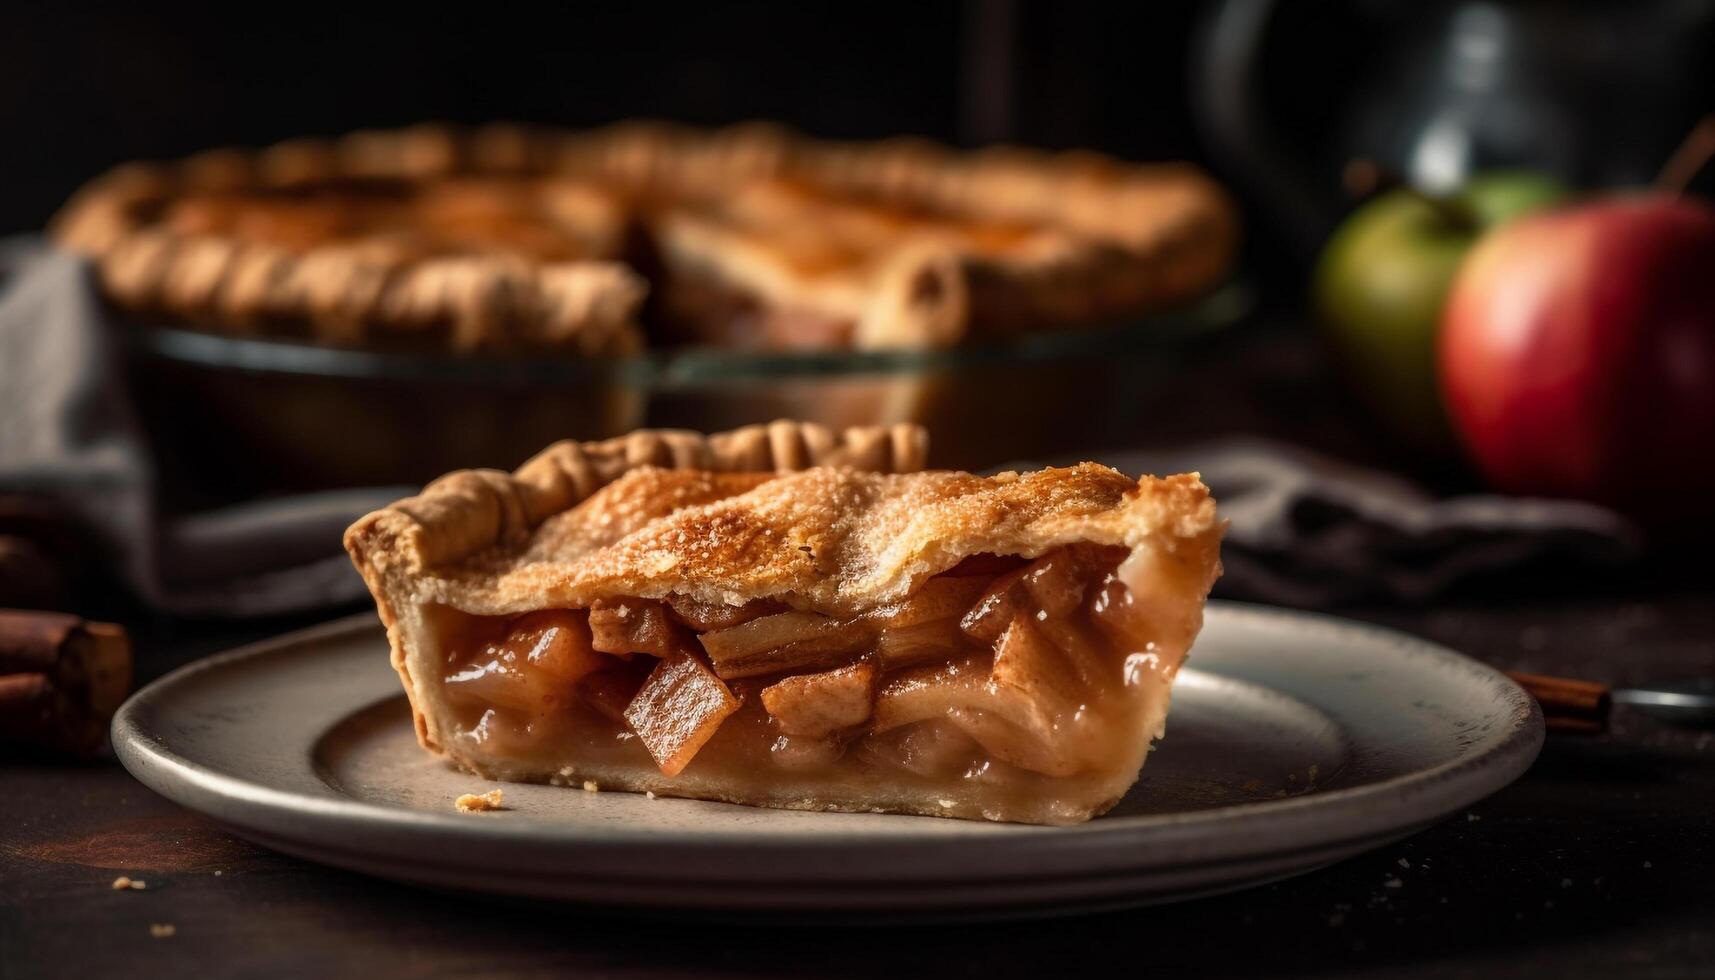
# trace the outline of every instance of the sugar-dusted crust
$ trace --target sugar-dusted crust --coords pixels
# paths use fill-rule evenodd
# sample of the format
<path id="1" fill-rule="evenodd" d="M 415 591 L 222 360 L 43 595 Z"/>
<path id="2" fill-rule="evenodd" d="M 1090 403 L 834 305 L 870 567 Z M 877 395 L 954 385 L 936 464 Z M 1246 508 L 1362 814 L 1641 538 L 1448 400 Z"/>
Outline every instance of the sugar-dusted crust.
<path id="1" fill-rule="evenodd" d="M 93 257 L 111 300 L 132 311 L 178 317 L 231 331 L 279 321 L 300 324 L 321 340 L 351 343 L 391 334 L 444 333 L 453 347 L 547 347 L 590 354 L 625 353 L 642 344 L 634 318 L 647 287 L 618 257 L 631 219 L 650 225 L 669 261 L 783 306 L 850 321 L 848 343 L 860 347 L 948 346 L 973 334 L 1051 327 L 1172 305 L 1207 289 L 1227 270 L 1238 239 L 1235 209 L 1216 184 L 1189 165 L 1128 165 L 1099 155 L 996 148 L 966 154 L 916 140 L 845 143 L 817 141 L 760 123 L 710 131 L 653 123 L 629 123 L 579 134 L 499 125 L 467 132 L 436 126 L 283 143 L 258 152 L 214 151 L 174 163 L 124 166 L 87 186 L 56 216 L 51 233 L 60 244 Z M 468 178 L 581 185 L 591 198 L 569 220 L 603 245 L 576 259 L 478 251 L 467 254 L 399 253 L 376 241 L 326 241 L 295 249 L 235 233 L 185 231 L 161 221 L 164 208 L 188 194 L 272 192 L 361 181 L 435 181 Z M 866 250 L 860 263 L 808 276 L 791 241 L 736 221 L 730 206 L 776 184 L 812 188 L 825 207 L 795 203 L 791 227 L 813 227 L 867 207 L 985 226 L 1009 224 L 1035 228 L 1033 248 L 994 250 L 957 236 L 912 232 Z"/>
<path id="2" fill-rule="evenodd" d="M 824 466 L 775 475 L 644 468 L 620 476 L 573 509 L 549 517 L 515 547 L 494 549 L 420 571 L 408 585 L 412 599 L 483 616 L 510 615 L 533 610 L 587 607 L 598 600 L 683 594 L 705 602 L 737 605 L 758 598 L 778 599 L 796 608 L 843 618 L 904 598 L 919 583 L 976 553 L 1035 556 L 1064 545 L 1087 543 L 1134 548 L 1199 537 L 1216 526 L 1213 500 L 1195 474 L 1135 480 L 1102 465 L 1089 464 L 986 477 L 951 471 L 890 474 Z"/>
<path id="3" fill-rule="evenodd" d="M 633 470 L 660 477 L 664 491 L 651 503 L 659 509 L 687 500 L 681 481 L 698 482 L 718 489 L 705 492 L 711 499 L 754 486 L 776 473 L 823 465 L 884 473 L 919 471 L 927 461 L 927 434 L 918 426 L 856 427 L 837 432 L 818 425 L 783 420 L 708 436 L 683 430 L 644 430 L 601 442 L 562 442 L 551 446 L 510 474 L 493 470 L 458 471 L 429 484 L 420 494 L 365 516 L 347 530 L 344 544 L 372 593 L 389 637 L 393 662 L 411 702 L 419 738 L 427 748 L 439 750 L 431 715 L 441 703 L 436 685 L 428 684 L 421 664 L 430 654 L 422 640 L 433 628 L 425 619 L 425 606 L 438 602 L 432 584 L 457 578 L 478 581 L 502 564 L 520 562 L 542 535 L 543 524 L 568 513 Z M 625 500 L 625 490 L 609 494 L 615 508 L 602 514 L 620 527 L 628 515 L 635 521 L 646 502 Z"/>

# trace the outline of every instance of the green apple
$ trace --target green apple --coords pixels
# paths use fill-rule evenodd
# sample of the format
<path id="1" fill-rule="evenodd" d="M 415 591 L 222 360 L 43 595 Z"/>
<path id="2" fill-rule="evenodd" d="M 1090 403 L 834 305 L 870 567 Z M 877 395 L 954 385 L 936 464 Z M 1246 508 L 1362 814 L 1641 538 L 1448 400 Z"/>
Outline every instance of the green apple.
<path id="1" fill-rule="evenodd" d="M 1361 207 L 1336 230 L 1320 257 L 1314 276 L 1314 305 L 1325 334 L 1358 395 L 1386 426 L 1421 449 L 1451 448 L 1450 426 L 1437 389 L 1436 338 L 1448 290 L 1466 253 L 1484 232 L 1515 217 L 1550 206 L 1568 196 L 1564 186 L 1548 176 L 1526 172 L 1494 172 L 1476 176 L 1456 193 L 1438 198 L 1405 188 L 1388 191 Z"/>

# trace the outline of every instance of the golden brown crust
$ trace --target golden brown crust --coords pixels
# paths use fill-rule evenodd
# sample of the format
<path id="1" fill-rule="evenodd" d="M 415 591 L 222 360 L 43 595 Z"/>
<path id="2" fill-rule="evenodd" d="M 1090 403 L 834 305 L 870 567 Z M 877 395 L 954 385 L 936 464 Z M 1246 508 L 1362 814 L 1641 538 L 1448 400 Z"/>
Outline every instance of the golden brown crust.
<path id="1" fill-rule="evenodd" d="M 1059 546 L 1086 543 L 1133 548 L 1157 539 L 1194 538 L 1215 526 L 1213 500 L 1194 474 L 1135 481 L 1105 466 L 1086 465 L 985 477 L 950 471 L 890 474 L 821 467 L 762 478 L 695 471 L 632 470 L 595 493 L 576 508 L 548 519 L 517 544 L 425 570 L 409 583 L 415 599 L 489 617 L 542 609 L 583 608 L 601 600 L 682 594 L 703 602 L 734 605 L 769 598 L 796 608 L 839 617 L 852 616 L 902 598 L 923 581 L 978 552 L 1035 557 Z"/>
<path id="2" fill-rule="evenodd" d="M 80 191 L 55 218 L 50 232 L 59 244 L 93 258 L 109 298 L 132 312 L 173 316 L 241 332 L 267 322 L 306 328 L 316 339 L 343 344 L 375 339 L 375 334 L 443 334 L 455 350 L 489 347 L 551 347 L 593 356 L 632 353 L 643 345 L 634 317 L 647 289 L 641 278 L 621 263 L 594 258 L 541 259 L 499 248 L 467 254 L 424 252 L 382 228 L 354 237 L 316 228 L 316 217 L 340 220 L 341 205 L 305 217 L 306 202 L 288 203 L 265 228 L 289 240 L 271 240 L 251 226 L 223 227 L 221 195 L 292 193 L 317 181 L 418 178 L 453 173 L 465 144 L 448 130 L 420 129 L 385 134 L 359 133 L 338 141 L 295 141 L 253 154 L 215 150 L 174 164 L 122 166 Z M 565 190 L 546 188 L 541 208 L 580 210 L 586 225 L 601 203 L 567 202 Z M 619 239 L 624 218 L 617 210 L 593 218 L 604 238 Z M 174 203 L 195 209 L 188 220 L 175 224 L 162 216 Z M 454 184 L 445 205 L 453 221 L 472 221 L 458 212 L 460 189 Z M 311 228 L 293 233 L 292 214 Z M 485 195 L 511 206 L 499 189 Z M 481 188 L 465 202 L 485 200 Z"/>
<path id="3" fill-rule="evenodd" d="M 1077 324 L 1173 306 L 1202 293 L 1225 273 L 1237 243 L 1237 221 L 1231 203 L 1214 183 L 1187 165 L 1133 166 L 1090 154 L 1051 154 L 1003 147 L 963 155 L 919 141 L 842 144 L 801 141 L 782 145 L 776 132 L 750 136 L 776 150 L 749 158 L 766 162 L 737 189 L 700 207 L 662 209 L 652 220 L 657 245 L 680 273 L 758 298 L 771 308 L 809 312 L 848 323 L 851 342 L 857 348 L 944 347 L 975 336 Z M 634 149 L 606 171 L 614 180 L 679 180 L 690 135 L 671 130 L 651 141 L 630 130 Z"/>
<path id="4" fill-rule="evenodd" d="M 1229 265 L 1237 237 L 1234 207 L 1217 186 L 1189 166 L 1132 166 L 1092 154 L 1050 154 L 1004 147 L 963 154 L 914 139 L 842 144 L 812 140 L 763 123 L 706 131 L 655 123 L 627 123 L 578 135 L 501 125 L 466 132 L 431 125 L 394 132 L 360 132 L 335 140 L 295 140 L 253 153 L 213 151 L 173 164 L 123 166 L 81 191 L 54 220 L 55 240 L 95 259 L 108 295 L 123 307 L 238 330 L 276 322 L 306 325 L 318 339 L 353 344 L 376 334 L 442 332 L 453 347 L 550 347 L 597 355 L 632 352 L 642 343 L 633 319 L 646 287 L 615 258 L 625 216 L 597 199 L 610 191 L 631 202 L 648 202 L 671 260 L 735 284 L 769 302 L 847 323 L 843 336 L 859 347 L 946 346 L 971 335 L 1075 323 L 1173 305 L 1211 286 Z M 552 261 L 505 254 L 412 254 L 373 238 L 289 248 L 239 232 L 178 228 L 160 217 L 167 205 L 187 195 L 278 191 L 332 181 L 467 181 L 473 178 L 584 183 L 590 193 L 570 193 L 568 227 L 595 228 L 591 255 Z M 823 201 L 793 204 L 786 224 L 852 228 L 886 227 L 889 212 L 942 216 L 945 228 L 860 236 L 864 257 L 834 277 L 797 274 L 798 247 L 768 231 L 746 231 L 756 208 L 780 208 L 779 187 L 812 187 Z M 947 230 L 958 224 L 1030 226 L 1030 247 L 991 248 Z"/>
<path id="5" fill-rule="evenodd" d="M 383 533 L 391 535 L 405 551 L 399 556 L 424 568 L 455 562 L 492 546 L 520 543 L 547 518 L 576 506 L 629 471 L 644 467 L 717 473 L 773 473 L 826 465 L 886 473 L 916 472 L 926 464 L 927 434 L 917 425 L 855 427 L 836 432 L 820 425 L 781 420 L 710 435 L 684 430 L 640 430 L 621 437 L 593 442 L 564 441 L 548 447 L 511 474 L 490 470 L 457 471 L 432 482 L 419 494 L 364 517 L 347 532 L 347 549 Z"/>
<path id="6" fill-rule="evenodd" d="M 719 496 L 739 491 L 774 473 L 822 465 L 848 467 L 882 473 L 916 472 L 926 464 L 927 434 L 917 425 L 831 429 L 813 424 L 782 420 L 706 436 L 685 430 L 643 430 L 602 442 L 561 442 L 547 448 L 511 474 L 493 470 L 458 471 L 432 482 L 420 493 L 360 519 L 345 532 L 345 546 L 372 593 L 391 642 L 393 663 L 412 702 L 417 730 L 425 746 L 434 748 L 426 715 L 427 699 L 412 679 L 406 621 L 420 615 L 419 584 L 460 563 L 522 549 L 543 522 L 570 510 L 632 470 L 674 471 L 701 479 L 728 473 Z"/>

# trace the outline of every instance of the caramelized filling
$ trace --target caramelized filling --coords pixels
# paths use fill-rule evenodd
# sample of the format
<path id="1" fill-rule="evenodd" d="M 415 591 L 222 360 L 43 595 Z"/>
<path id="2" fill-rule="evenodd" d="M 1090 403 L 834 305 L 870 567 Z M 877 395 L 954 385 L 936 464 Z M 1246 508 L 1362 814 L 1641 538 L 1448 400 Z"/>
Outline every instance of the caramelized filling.
<path id="1" fill-rule="evenodd" d="M 682 596 L 597 602 L 591 609 L 538 612 L 507 619 L 472 619 L 464 641 L 447 654 L 444 687 L 464 739 L 483 756 L 578 772 L 651 767 L 666 777 L 743 774 L 822 786 L 883 771 L 925 789 L 966 784 L 1002 785 L 1026 792 L 1048 780 L 1091 778 L 1124 767 L 1116 754 L 1137 749 L 1123 729 L 1138 723 L 1147 684 L 1162 694 L 1198 626 L 1202 585 L 1172 578 L 1199 567 L 1185 556 L 1159 555 L 1125 561 L 1127 549 L 1077 545 L 1032 559 L 979 554 L 924 582 L 905 600 L 854 617 L 836 618 L 761 600 L 742 606 L 712 605 Z M 1166 598 L 1137 599 L 1159 588 Z"/>

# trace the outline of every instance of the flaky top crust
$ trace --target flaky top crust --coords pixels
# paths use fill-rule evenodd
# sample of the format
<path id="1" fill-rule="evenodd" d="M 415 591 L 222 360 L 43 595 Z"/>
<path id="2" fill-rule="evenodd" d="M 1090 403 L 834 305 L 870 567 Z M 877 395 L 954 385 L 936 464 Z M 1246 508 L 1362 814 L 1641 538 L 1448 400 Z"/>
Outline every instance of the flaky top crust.
<path id="1" fill-rule="evenodd" d="M 345 539 L 358 565 L 388 603 L 439 604 L 477 615 L 503 615 L 550 608 L 581 608 L 603 599 L 684 594 L 708 602 L 739 604 L 764 597 L 797 607 L 836 615 L 860 612 L 901 598 L 922 581 L 979 552 L 1033 556 L 1077 541 L 1134 548 L 1150 541 L 1171 549 L 1175 540 L 1197 538 L 1215 526 L 1215 504 L 1195 474 L 1135 480 L 1097 463 L 987 477 L 957 472 L 889 473 L 918 461 L 904 453 L 868 458 L 870 472 L 845 465 L 819 465 L 795 472 L 734 471 L 732 456 L 708 466 L 669 469 L 645 462 L 586 495 L 578 493 L 574 461 L 601 457 L 575 444 L 562 444 L 511 477 L 479 471 L 455 475 L 354 525 Z M 804 461 L 843 464 L 852 457 L 826 450 Z"/>
<path id="2" fill-rule="evenodd" d="M 771 597 L 794 607 L 837 616 L 852 615 L 904 598 L 917 584 L 976 553 L 1034 556 L 1079 542 L 1130 547 L 1197 537 L 1214 526 L 1214 504 L 1195 475 L 1135 481 L 1107 467 L 1087 463 L 1072 467 L 985 477 L 955 472 L 883 474 L 825 467 L 775 476 L 638 469 L 626 475 L 571 510 L 547 520 L 522 550 L 488 554 L 416 580 L 415 598 L 480 615 L 505 615 L 546 608 L 583 608 L 598 600 L 686 594 L 703 601 L 730 604 Z"/>
<path id="3" fill-rule="evenodd" d="M 383 607 L 401 579 L 430 574 L 482 556 L 485 560 L 526 549 L 540 524 L 577 506 L 628 472 L 645 468 L 707 474 L 770 474 L 822 465 L 891 473 L 918 471 L 925 465 L 929 440 L 922 427 L 906 424 L 833 430 L 821 425 L 783 420 L 711 435 L 679 430 L 644 430 L 599 442 L 562 442 L 551 446 L 510 474 L 493 470 L 462 470 L 433 481 L 420 493 L 365 516 L 347 529 L 345 545 Z"/>

